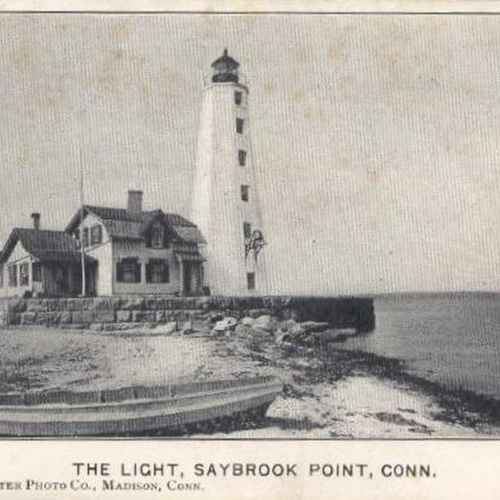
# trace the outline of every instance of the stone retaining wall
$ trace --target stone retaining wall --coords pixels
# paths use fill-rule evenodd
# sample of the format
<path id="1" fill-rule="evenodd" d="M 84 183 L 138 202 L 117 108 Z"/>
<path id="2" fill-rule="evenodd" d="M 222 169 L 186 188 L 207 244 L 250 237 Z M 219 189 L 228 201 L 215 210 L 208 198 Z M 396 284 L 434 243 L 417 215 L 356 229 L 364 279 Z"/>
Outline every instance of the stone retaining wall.
<path id="1" fill-rule="evenodd" d="M 283 319 L 326 321 L 336 328 L 354 327 L 359 331 L 371 331 L 375 324 L 375 318 L 372 298 L 350 298 L 289 296 L 242 297 L 216 296 L 188 298 L 184 297 L 180 298 L 168 296 L 117 296 L 111 297 L 56 299 L 0 299 L 0 326 L 13 325 L 28 325 L 57 326 L 66 328 L 104 330 L 126 329 L 149 324 L 203 320 L 210 316 L 219 315 L 240 318 L 247 316 L 254 317 L 264 314 L 271 314 Z"/>

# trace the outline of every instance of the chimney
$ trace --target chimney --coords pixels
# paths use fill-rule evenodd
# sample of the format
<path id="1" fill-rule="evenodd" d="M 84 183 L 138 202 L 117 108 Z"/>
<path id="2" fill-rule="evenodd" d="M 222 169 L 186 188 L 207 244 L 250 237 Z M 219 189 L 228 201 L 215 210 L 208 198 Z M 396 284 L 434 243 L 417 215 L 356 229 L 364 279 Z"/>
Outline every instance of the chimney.
<path id="1" fill-rule="evenodd" d="M 35 212 L 31 214 L 31 217 L 33 221 L 33 227 L 35 230 L 39 230 L 40 228 L 40 217 L 41 217 L 40 213 Z"/>
<path id="2" fill-rule="evenodd" d="M 130 213 L 135 214 L 139 214 L 142 212 L 142 208 L 143 192 L 138 190 L 128 190 L 128 204 L 127 209 Z"/>

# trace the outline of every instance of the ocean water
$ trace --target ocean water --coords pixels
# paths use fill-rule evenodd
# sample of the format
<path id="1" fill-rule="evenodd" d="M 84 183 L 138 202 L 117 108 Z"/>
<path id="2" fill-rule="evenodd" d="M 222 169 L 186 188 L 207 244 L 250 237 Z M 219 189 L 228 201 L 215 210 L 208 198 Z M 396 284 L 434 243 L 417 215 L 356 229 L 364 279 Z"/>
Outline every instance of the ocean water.
<path id="1" fill-rule="evenodd" d="M 409 372 L 420 377 L 439 383 L 448 388 L 470 390 L 476 393 L 500 399 L 500 295 L 490 294 L 465 294 L 397 296 L 385 297 L 375 299 L 376 329 L 367 335 L 350 339 L 338 348 L 360 350 L 387 357 L 403 360 Z"/>

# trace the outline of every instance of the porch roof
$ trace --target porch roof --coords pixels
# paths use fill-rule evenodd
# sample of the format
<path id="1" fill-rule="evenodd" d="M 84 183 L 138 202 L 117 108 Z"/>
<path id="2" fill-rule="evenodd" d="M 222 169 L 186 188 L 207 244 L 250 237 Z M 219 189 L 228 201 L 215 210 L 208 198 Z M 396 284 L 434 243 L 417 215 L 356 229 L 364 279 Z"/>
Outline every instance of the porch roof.
<path id="1" fill-rule="evenodd" d="M 174 253 L 175 255 L 179 260 L 191 262 L 198 262 L 200 263 L 205 261 L 207 259 L 204 259 L 198 251 L 194 251 L 190 252 L 186 251 L 175 251 Z"/>
<path id="2" fill-rule="evenodd" d="M 14 228 L 8 238 L 0 255 L 0 261 L 6 261 L 17 243 L 21 243 L 25 251 L 38 260 L 42 262 L 53 261 L 73 261 L 77 262 L 81 259 L 81 255 L 78 242 L 64 231 L 42 230 L 31 228 Z M 95 260 L 87 256 L 87 260 Z"/>

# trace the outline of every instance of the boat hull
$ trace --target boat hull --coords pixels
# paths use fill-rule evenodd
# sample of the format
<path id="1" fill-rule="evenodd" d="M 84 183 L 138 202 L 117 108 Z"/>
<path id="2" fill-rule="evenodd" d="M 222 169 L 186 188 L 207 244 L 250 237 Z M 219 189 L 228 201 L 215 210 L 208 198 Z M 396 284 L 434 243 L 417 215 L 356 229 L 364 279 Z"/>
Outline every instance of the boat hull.
<path id="1" fill-rule="evenodd" d="M 282 390 L 282 383 L 275 379 L 265 377 L 238 381 L 223 381 L 153 387 L 154 388 L 133 387 L 101 392 L 79 392 L 40 393 L 16 398 L 11 395 L 0 396 L 0 435 L 24 437 L 30 436 L 45 437 L 80 436 L 153 435 L 162 430 L 169 432 L 227 417 L 235 417 L 250 413 L 262 414 Z M 8 404 L 3 404 L 7 398 Z"/>

